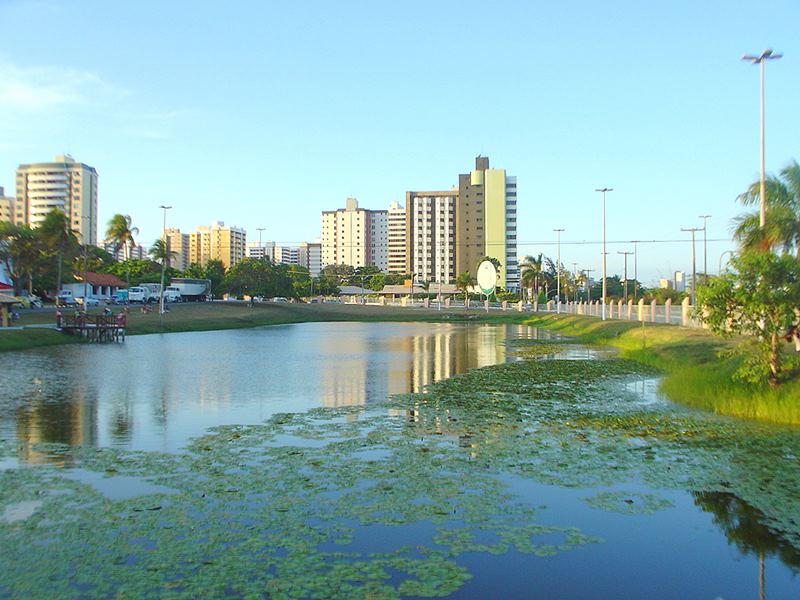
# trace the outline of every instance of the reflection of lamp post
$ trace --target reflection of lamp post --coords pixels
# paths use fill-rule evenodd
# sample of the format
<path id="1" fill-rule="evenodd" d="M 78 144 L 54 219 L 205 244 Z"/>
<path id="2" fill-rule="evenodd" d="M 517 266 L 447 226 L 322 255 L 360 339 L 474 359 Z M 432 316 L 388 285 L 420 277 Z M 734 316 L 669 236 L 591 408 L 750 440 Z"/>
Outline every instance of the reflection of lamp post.
<path id="1" fill-rule="evenodd" d="M 560 284 L 561 276 L 560 278 L 561 271 L 560 248 L 560 234 L 566 229 L 561 228 L 552 230 L 557 233 L 557 263 L 556 267 L 557 283 L 557 313 L 560 313 Z"/>
<path id="2" fill-rule="evenodd" d="M 169 254 L 169 249 L 166 236 L 166 211 L 173 207 L 162 205 L 158 207 L 164 210 L 163 217 L 162 237 L 164 254 L 162 258 L 162 264 L 160 288 L 160 324 L 163 329 L 164 299 L 164 284 L 166 264 Z"/>
<path id="3" fill-rule="evenodd" d="M 613 188 L 606 188 L 595 189 L 596 192 L 601 192 L 603 195 L 603 209 L 602 232 L 602 320 L 606 320 L 606 305 L 607 293 L 606 270 L 606 196 L 607 192 L 613 191 Z"/>
<path id="4" fill-rule="evenodd" d="M 760 166 L 761 170 L 760 183 L 760 228 L 764 228 L 766 221 L 765 175 L 765 106 L 764 83 L 764 65 L 767 60 L 775 60 L 781 58 L 782 54 L 778 53 L 774 53 L 772 49 L 766 49 L 759 56 L 747 55 L 742 56 L 741 59 L 760 65 Z"/>

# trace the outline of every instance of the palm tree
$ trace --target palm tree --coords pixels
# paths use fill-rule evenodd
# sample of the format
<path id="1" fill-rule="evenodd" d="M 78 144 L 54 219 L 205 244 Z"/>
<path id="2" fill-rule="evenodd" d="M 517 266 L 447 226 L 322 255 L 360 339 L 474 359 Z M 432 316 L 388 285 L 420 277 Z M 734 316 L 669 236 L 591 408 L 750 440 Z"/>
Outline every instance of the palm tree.
<path id="1" fill-rule="evenodd" d="M 38 231 L 45 246 L 49 252 L 56 254 L 58 259 L 57 274 L 57 285 L 56 292 L 59 293 L 62 281 L 63 261 L 64 256 L 79 245 L 77 237 L 70 227 L 69 219 L 65 213 L 57 209 L 52 209 L 45 217 L 44 221 L 40 224 Z"/>
<path id="2" fill-rule="evenodd" d="M 455 280 L 455 285 L 457 289 L 464 291 L 465 295 L 465 308 L 468 307 L 468 291 L 471 286 L 475 285 L 475 279 L 467 270 L 457 276 Z"/>
<path id="3" fill-rule="evenodd" d="M 134 235 L 138 235 L 139 231 L 137 227 L 132 227 L 132 220 L 129 215 L 115 214 L 110 220 L 106 232 L 106 241 L 112 244 L 115 254 L 120 248 L 124 248 L 124 257 L 127 264 L 130 258 L 130 249 L 136 246 L 134 239 Z M 126 273 L 126 281 L 129 285 L 129 265 L 127 265 Z"/>
<path id="4" fill-rule="evenodd" d="M 163 238 L 158 238 L 153 244 L 149 251 L 149 254 L 154 261 L 159 262 L 164 266 L 168 266 L 171 260 L 177 256 L 176 252 L 169 250 L 168 246 Z"/>
<path id="5" fill-rule="evenodd" d="M 758 213 L 745 213 L 734 219 L 733 234 L 743 249 L 778 250 L 785 252 L 795 251 L 800 259 L 800 166 L 796 161 L 792 161 L 781 170 L 779 177 L 769 176 L 766 181 L 766 227 L 760 228 Z M 753 182 L 746 191 L 738 196 L 739 202 L 746 206 L 757 205 L 760 201 L 760 182 Z"/>
<path id="6" fill-rule="evenodd" d="M 538 257 L 525 256 L 519 266 L 521 273 L 521 282 L 524 287 L 529 290 L 529 301 L 530 299 L 530 289 L 533 288 L 536 296 L 538 297 L 539 291 L 540 277 L 542 273 L 543 263 L 543 254 L 539 252 Z"/>

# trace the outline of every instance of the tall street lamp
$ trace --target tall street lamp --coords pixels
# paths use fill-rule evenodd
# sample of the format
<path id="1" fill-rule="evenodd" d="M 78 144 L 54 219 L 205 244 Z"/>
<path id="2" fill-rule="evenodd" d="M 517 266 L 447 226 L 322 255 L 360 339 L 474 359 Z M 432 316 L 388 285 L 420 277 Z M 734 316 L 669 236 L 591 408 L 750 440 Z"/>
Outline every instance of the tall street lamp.
<path id="1" fill-rule="evenodd" d="M 603 210 L 602 233 L 602 320 L 606 320 L 606 305 L 607 293 L 606 270 L 606 193 L 613 191 L 613 188 L 604 187 L 606 188 L 595 189 L 596 192 L 601 192 L 603 195 Z"/>
<path id="2" fill-rule="evenodd" d="M 578 277 L 577 266 L 577 262 L 572 262 L 573 268 L 573 276 L 575 291 L 575 301 L 577 304 L 578 298 L 578 287 L 577 283 Z"/>
<path id="3" fill-rule="evenodd" d="M 630 243 L 633 243 L 634 249 L 633 253 L 634 257 L 634 287 L 633 291 L 634 297 L 634 302 L 638 301 L 637 300 L 638 276 L 638 249 L 637 245 L 639 242 L 638 240 L 634 240 Z"/>
<path id="4" fill-rule="evenodd" d="M 691 303 L 694 308 L 696 305 L 696 264 L 695 241 L 695 233 L 698 231 L 702 231 L 702 228 L 682 228 L 680 231 L 691 232 L 692 236 L 692 275 L 691 298 Z"/>
<path id="5" fill-rule="evenodd" d="M 707 257 L 707 221 L 712 215 L 700 215 L 699 218 L 703 219 L 703 233 L 704 263 L 704 283 L 707 284 L 708 282 Z"/>
<path id="6" fill-rule="evenodd" d="M 585 269 L 583 270 L 586 274 L 586 278 L 585 285 L 587 293 L 587 303 L 591 303 L 591 284 L 590 280 L 591 278 L 590 273 L 595 271 L 595 269 Z"/>
<path id="7" fill-rule="evenodd" d="M 765 175 L 765 101 L 764 84 L 765 62 L 768 60 L 776 60 L 784 56 L 780 53 L 774 53 L 772 49 L 766 49 L 758 56 L 744 54 L 740 59 L 760 66 L 760 167 L 761 171 L 760 186 L 760 227 L 764 228 L 766 221 Z"/>
<path id="8" fill-rule="evenodd" d="M 557 263 L 556 267 L 557 283 L 557 313 L 560 313 L 560 284 L 561 276 L 560 243 L 560 233 L 566 230 L 562 228 L 558 229 L 552 229 L 557 235 Z"/>
<path id="9" fill-rule="evenodd" d="M 259 234 L 259 253 L 261 253 L 261 258 L 265 258 L 266 257 L 266 253 L 262 251 L 262 233 L 266 228 L 262 227 L 258 227 L 257 230 Z"/>
<path id="10" fill-rule="evenodd" d="M 166 264 L 169 254 L 169 249 L 166 234 L 166 211 L 172 208 L 172 206 L 161 205 L 158 207 L 164 210 L 163 219 L 162 236 L 164 255 L 162 258 L 162 265 L 160 287 L 160 324 L 163 329 L 164 299 L 164 284 Z"/>
<path id="11" fill-rule="evenodd" d="M 628 287 L 627 272 L 628 256 L 635 253 L 628 251 L 618 251 L 617 253 L 624 256 L 624 301 L 627 305 L 628 297 Z"/>

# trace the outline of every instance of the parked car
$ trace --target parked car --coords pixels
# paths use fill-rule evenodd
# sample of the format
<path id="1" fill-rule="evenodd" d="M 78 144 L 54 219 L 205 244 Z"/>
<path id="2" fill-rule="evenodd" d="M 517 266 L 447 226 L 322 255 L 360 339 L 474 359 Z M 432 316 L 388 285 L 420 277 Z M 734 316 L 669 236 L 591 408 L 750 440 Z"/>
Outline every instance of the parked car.
<path id="1" fill-rule="evenodd" d="M 99 300 L 95 298 L 90 298 L 78 297 L 74 299 L 76 303 L 86 308 L 96 307 L 99 306 Z"/>
<path id="2" fill-rule="evenodd" d="M 71 306 L 76 304 L 76 301 L 71 290 L 61 290 L 56 297 L 56 305 L 62 305 Z"/>
<path id="3" fill-rule="evenodd" d="M 17 301 L 19 306 L 26 309 L 33 308 L 42 308 L 42 303 L 38 296 L 32 295 L 27 296 L 16 296 Z"/>
<path id="4" fill-rule="evenodd" d="M 288 303 L 288 302 L 287 298 L 283 297 L 274 297 L 272 301 L 272 302 L 277 303 Z"/>

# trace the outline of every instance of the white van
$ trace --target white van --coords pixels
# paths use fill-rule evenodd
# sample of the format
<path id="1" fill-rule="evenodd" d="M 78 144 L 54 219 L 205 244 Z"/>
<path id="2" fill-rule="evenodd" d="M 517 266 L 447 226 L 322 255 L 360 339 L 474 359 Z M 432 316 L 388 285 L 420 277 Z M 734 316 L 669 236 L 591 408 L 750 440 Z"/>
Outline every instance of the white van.
<path id="1" fill-rule="evenodd" d="M 128 289 L 128 301 L 131 303 L 147 303 L 150 299 L 150 290 L 146 288 L 138 286 L 134 286 L 129 288 Z"/>
<path id="2" fill-rule="evenodd" d="M 181 302 L 182 299 L 181 294 L 181 289 L 176 286 L 167 286 L 164 291 L 164 298 L 165 302 Z"/>

